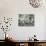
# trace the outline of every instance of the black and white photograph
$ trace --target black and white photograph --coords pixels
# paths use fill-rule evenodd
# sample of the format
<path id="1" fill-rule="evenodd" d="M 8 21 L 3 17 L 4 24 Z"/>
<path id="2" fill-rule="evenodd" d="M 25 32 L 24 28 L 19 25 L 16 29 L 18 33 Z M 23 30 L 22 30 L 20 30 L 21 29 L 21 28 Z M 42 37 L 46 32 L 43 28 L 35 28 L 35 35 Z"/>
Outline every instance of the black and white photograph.
<path id="1" fill-rule="evenodd" d="M 19 26 L 34 26 L 34 14 L 19 14 L 18 25 Z"/>

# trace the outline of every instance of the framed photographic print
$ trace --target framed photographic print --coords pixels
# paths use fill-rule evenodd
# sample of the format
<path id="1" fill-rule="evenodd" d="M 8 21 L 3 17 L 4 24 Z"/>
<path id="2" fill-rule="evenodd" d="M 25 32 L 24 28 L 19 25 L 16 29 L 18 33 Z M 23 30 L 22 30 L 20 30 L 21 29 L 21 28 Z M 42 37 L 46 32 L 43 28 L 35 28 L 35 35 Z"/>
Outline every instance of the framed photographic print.
<path id="1" fill-rule="evenodd" d="M 34 14 L 19 14 L 18 22 L 18 26 L 34 26 Z"/>

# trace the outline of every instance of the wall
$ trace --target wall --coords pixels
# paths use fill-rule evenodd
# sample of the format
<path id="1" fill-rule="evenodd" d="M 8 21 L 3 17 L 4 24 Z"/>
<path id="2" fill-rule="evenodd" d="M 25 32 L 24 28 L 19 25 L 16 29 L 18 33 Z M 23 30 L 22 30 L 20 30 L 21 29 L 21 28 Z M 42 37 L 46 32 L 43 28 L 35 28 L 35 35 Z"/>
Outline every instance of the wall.
<path id="1" fill-rule="evenodd" d="M 8 17 L 13 17 L 13 22 L 12 22 L 12 25 L 10 31 L 7 32 L 10 33 L 13 37 L 15 37 L 17 40 L 26 40 L 29 39 L 29 37 L 32 37 L 35 34 L 37 35 L 37 37 L 39 40 L 44 40 L 45 39 L 45 35 L 46 33 L 45 33 L 45 28 L 44 28 L 45 27 L 45 15 L 46 15 L 45 11 L 46 12 L 46 8 L 44 8 L 45 6 L 44 7 L 40 7 L 40 8 L 34 8 L 30 6 L 29 1 L 28 0 L 16 0 L 16 1 L 15 0 L 0 0 L 0 15 L 1 17 L 6 16 L 6 17 L 8 16 Z M 20 27 L 18 26 L 18 14 L 34 14 L 35 17 L 35 26 L 32 27 Z M 0 36 L 0 39 L 4 38 L 2 36 Z M 0 31 L 1 32 L 0 35 L 3 35 L 1 33 L 3 33 L 2 31 Z M 44 33 L 45 33 L 45 34 Z"/>

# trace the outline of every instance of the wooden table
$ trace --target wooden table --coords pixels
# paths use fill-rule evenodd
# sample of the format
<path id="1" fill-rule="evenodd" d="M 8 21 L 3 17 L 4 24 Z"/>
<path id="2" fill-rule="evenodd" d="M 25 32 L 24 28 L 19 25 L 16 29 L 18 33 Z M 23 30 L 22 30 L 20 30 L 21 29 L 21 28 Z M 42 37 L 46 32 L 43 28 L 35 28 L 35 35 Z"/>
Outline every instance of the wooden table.
<path id="1" fill-rule="evenodd" d="M 24 46 L 40 46 L 41 45 L 42 46 L 44 44 L 46 44 L 46 40 L 43 40 L 35 41 L 23 40 L 17 40 L 13 42 L 17 43 L 16 44 L 16 46 L 20 46 L 20 44 L 24 44 Z M 45 46 L 46 46 L 46 45 L 45 45 Z"/>
<path id="2" fill-rule="evenodd" d="M 23 46 L 41 46 L 39 45 L 43 46 L 42 45 L 45 46 L 46 46 L 46 40 L 43 40 L 35 41 L 23 40 L 14 40 L 10 41 L 9 39 L 9 43 L 12 44 L 16 45 L 17 46 L 21 46 L 19 45 L 23 44 Z"/>

